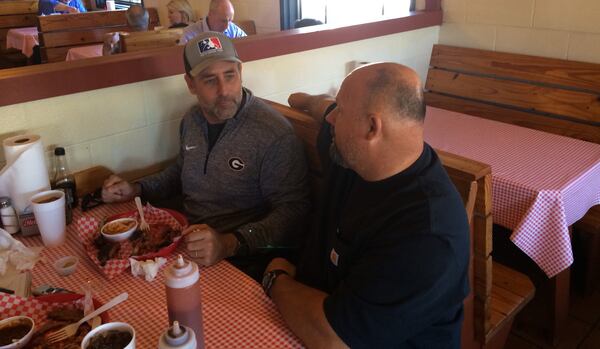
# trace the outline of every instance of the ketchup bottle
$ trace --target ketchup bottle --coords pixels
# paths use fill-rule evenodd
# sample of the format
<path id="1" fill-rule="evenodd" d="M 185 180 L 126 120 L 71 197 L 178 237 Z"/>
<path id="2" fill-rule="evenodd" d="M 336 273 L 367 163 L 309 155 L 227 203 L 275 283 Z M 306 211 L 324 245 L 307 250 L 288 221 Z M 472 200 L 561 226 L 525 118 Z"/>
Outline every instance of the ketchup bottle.
<path id="1" fill-rule="evenodd" d="M 180 254 L 175 263 L 171 264 L 165 271 L 165 280 L 167 300 L 168 315 L 170 324 L 176 321 L 180 324 L 192 329 L 195 335 L 197 344 L 196 349 L 204 349 L 204 339 L 201 294 L 199 278 L 200 277 L 198 265 L 191 261 L 186 261 Z"/>
<path id="2" fill-rule="evenodd" d="M 177 321 L 174 321 L 172 327 L 168 328 L 161 336 L 158 343 L 158 349 L 193 349 L 197 348 L 197 344 L 195 336 L 194 331 L 189 328 L 185 326 L 181 326 Z"/>

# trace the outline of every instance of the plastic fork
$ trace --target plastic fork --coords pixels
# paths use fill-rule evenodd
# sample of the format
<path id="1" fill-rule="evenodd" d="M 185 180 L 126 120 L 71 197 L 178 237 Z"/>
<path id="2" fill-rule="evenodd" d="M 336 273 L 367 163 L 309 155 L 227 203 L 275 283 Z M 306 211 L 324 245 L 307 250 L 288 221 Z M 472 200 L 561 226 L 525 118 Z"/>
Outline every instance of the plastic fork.
<path id="1" fill-rule="evenodd" d="M 103 312 L 109 309 L 122 302 L 128 298 L 128 293 L 124 292 L 111 300 L 88 315 L 84 317 L 76 323 L 70 324 L 55 332 L 54 332 L 47 337 L 48 343 L 54 343 L 58 342 L 75 335 L 80 325 L 93 318 Z"/>
<path id="2" fill-rule="evenodd" d="M 148 232 L 150 231 L 150 227 L 148 223 L 146 221 L 144 217 L 143 209 L 140 197 L 136 196 L 134 200 L 139 214 L 140 216 L 140 229 L 144 232 Z"/>

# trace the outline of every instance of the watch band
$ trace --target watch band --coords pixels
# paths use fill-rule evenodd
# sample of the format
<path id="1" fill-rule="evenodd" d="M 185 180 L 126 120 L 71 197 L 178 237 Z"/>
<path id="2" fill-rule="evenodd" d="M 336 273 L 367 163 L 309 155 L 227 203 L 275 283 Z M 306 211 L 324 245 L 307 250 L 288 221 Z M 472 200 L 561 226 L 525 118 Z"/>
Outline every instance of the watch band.
<path id="1" fill-rule="evenodd" d="M 286 271 L 282 269 L 275 269 L 270 271 L 263 276 L 262 285 L 264 291 L 266 295 L 270 298 L 271 298 L 271 288 L 272 288 L 274 284 L 276 279 L 283 274 L 288 275 L 290 274 Z"/>

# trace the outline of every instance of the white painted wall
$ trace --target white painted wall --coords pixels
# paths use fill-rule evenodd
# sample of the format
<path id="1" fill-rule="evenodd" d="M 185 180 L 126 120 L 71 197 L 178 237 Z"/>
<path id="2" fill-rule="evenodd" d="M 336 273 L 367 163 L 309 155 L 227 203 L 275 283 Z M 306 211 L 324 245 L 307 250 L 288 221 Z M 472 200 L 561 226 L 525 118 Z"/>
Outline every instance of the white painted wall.
<path id="1" fill-rule="evenodd" d="M 595 0 L 442 0 L 444 15 L 444 23 L 441 27 L 439 41 L 443 44 L 541 56 L 580 61 L 600 63 L 600 1 Z"/>
<path id="2" fill-rule="evenodd" d="M 117 172 L 143 167 L 175 156 L 178 149 L 178 128 L 180 117 L 195 101 L 188 92 L 182 74 L 158 79 L 13 105 L 0 108 L 1 131 L 0 140 L 16 134 L 33 133 L 41 135 L 49 157 L 53 148 L 58 145 L 66 147 L 69 165 L 74 172 L 96 165 L 103 165 Z M 414 67 L 424 79 L 427 70 L 432 45 L 438 41 L 438 26 L 397 34 L 245 63 L 243 67 L 243 83 L 258 96 L 285 103 L 289 94 L 298 91 L 313 93 L 335 92 L 346 74 L 349 63 L 354 60 L 365 61 L 395 61 Z"/>
<path id="3" fill-rule="evenodd" d="M 254 20 L 257 30 L 257 34 L 280 31 L 280 6 L 278 0 L 231 0 L 235 10 L 235 20 Z"/>

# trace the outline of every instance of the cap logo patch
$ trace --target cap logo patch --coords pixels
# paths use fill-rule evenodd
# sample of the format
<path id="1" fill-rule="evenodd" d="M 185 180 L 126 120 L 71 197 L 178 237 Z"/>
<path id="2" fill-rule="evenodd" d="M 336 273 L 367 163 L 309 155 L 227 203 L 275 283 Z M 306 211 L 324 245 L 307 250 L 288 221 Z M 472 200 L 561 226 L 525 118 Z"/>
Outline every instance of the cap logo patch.
<path id="1" fill-rule="evenodd" d="M 198 42 L 198 45 L 199 51 L 201 55 L 205 55 L 218 52 L 222 52 L 223 51 L 221 42 L 220 41 L 217 37 L 209 37 Z"/>

